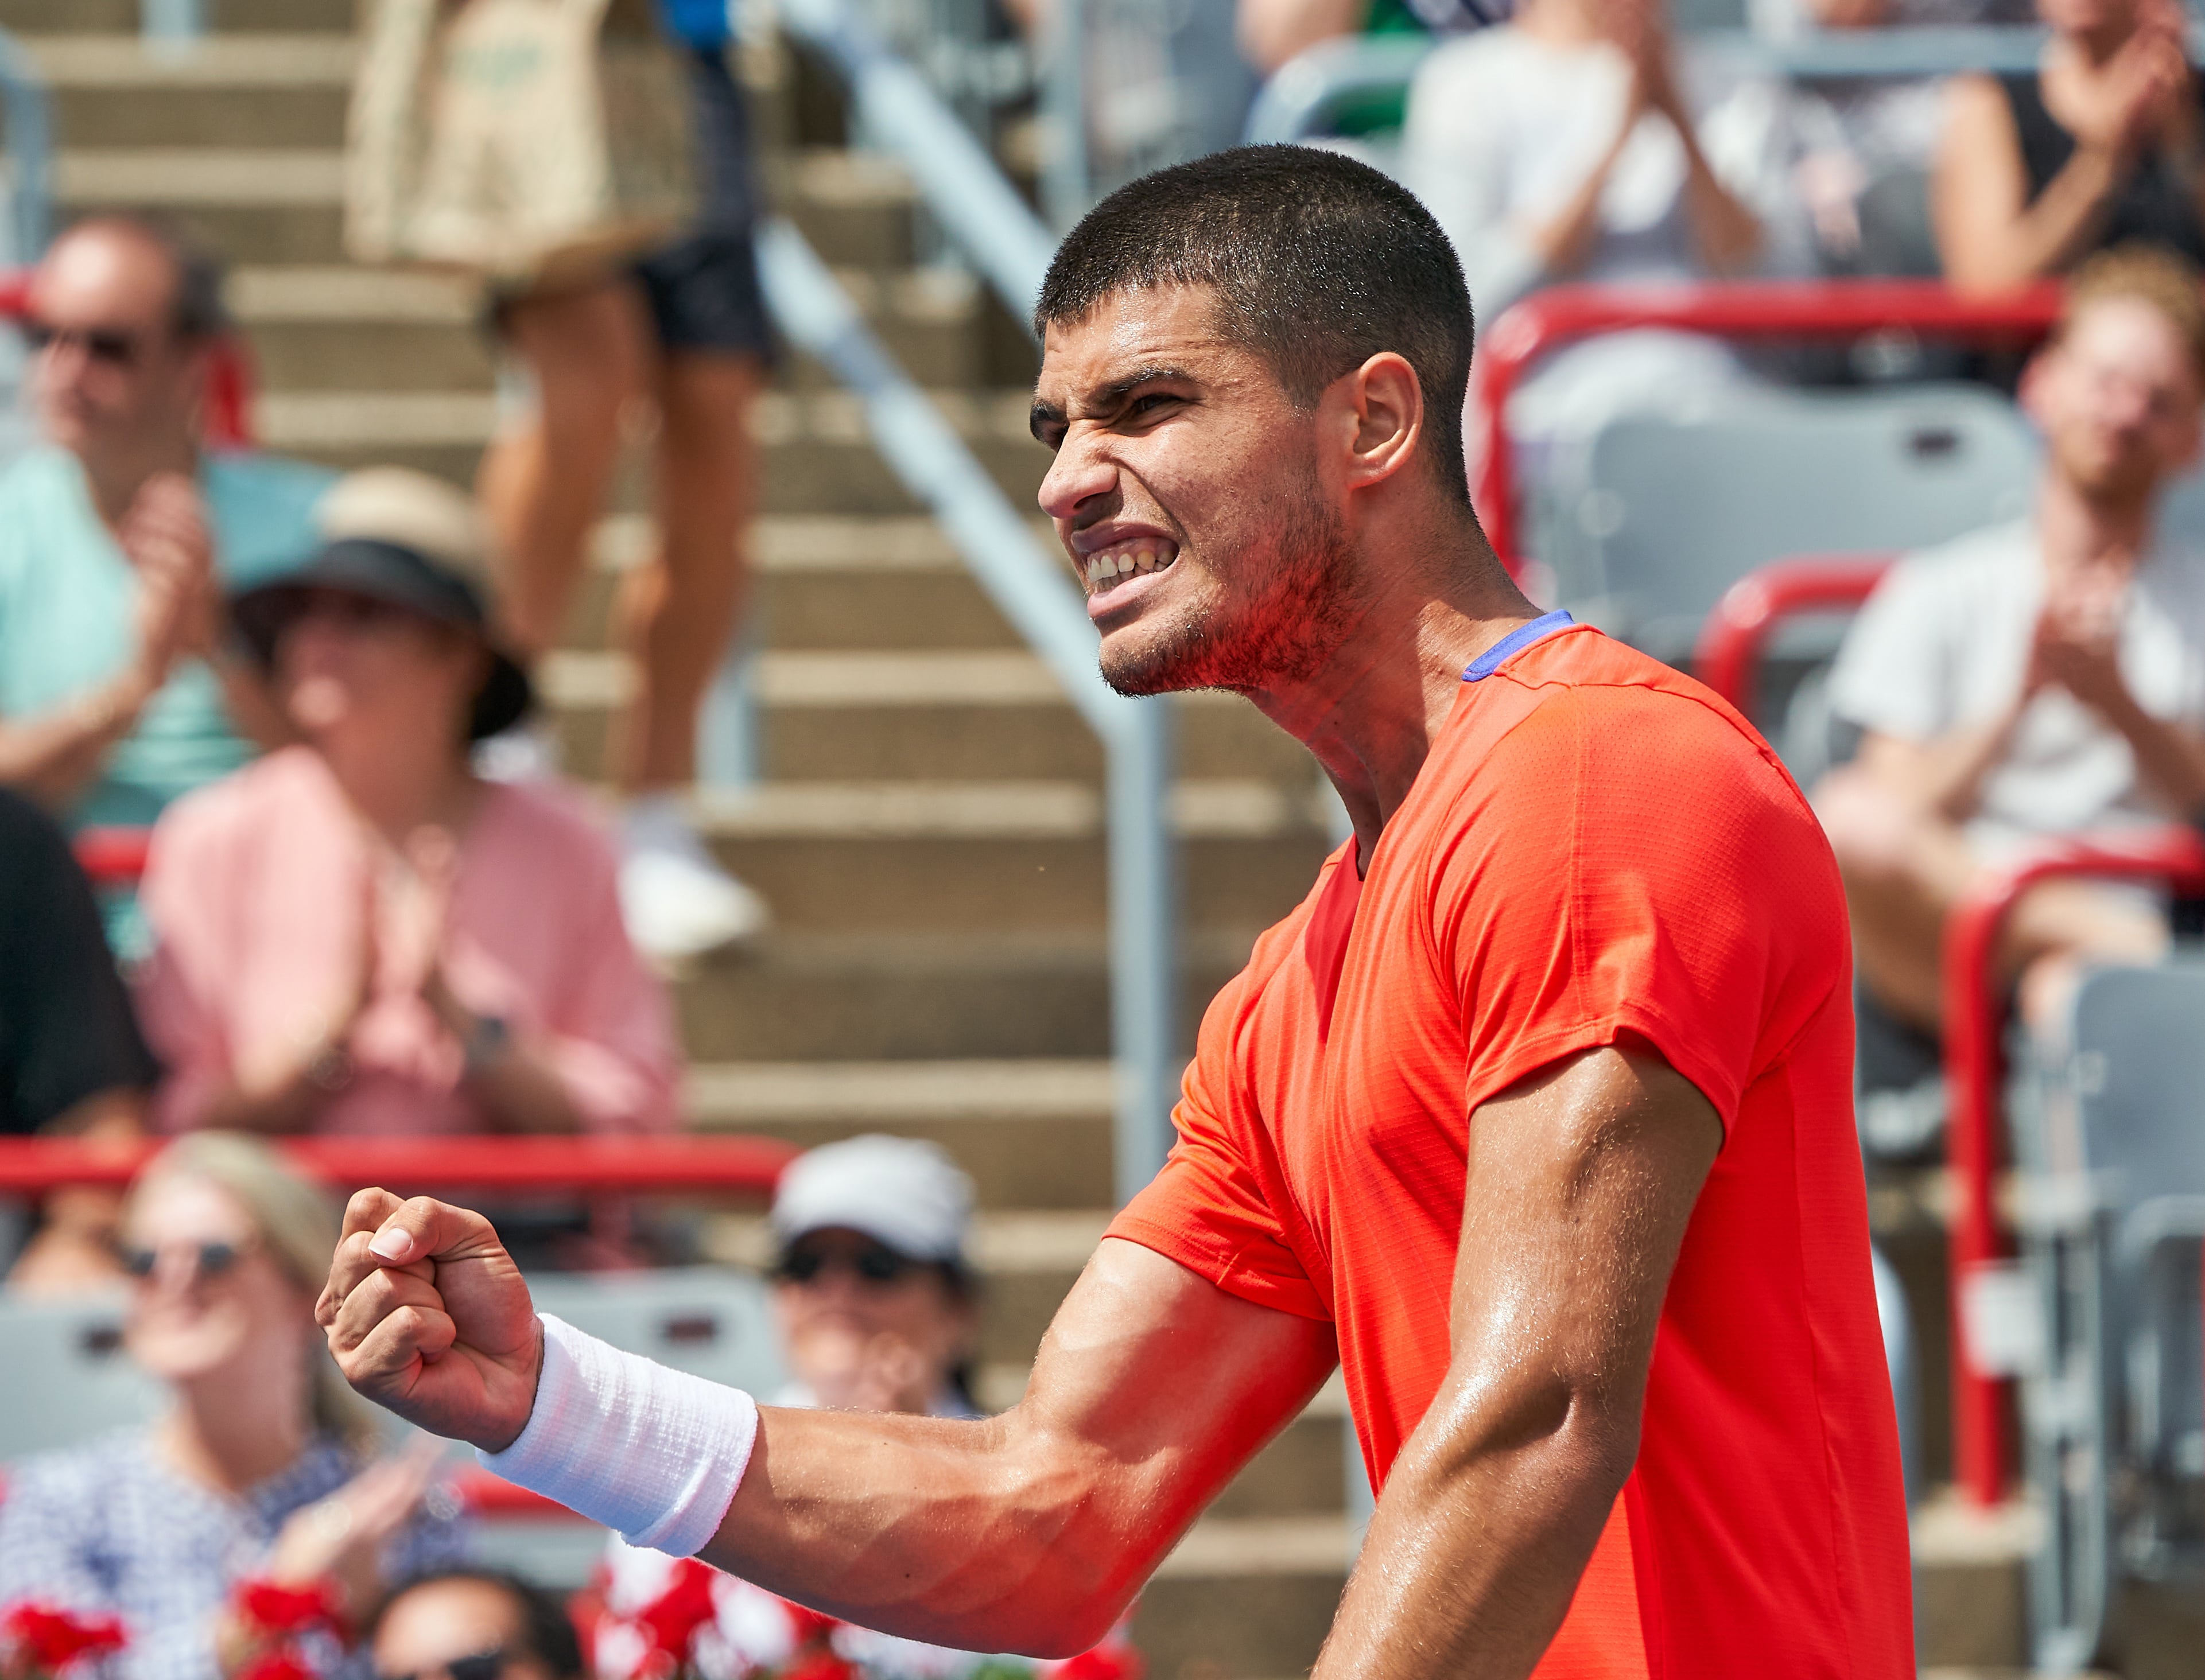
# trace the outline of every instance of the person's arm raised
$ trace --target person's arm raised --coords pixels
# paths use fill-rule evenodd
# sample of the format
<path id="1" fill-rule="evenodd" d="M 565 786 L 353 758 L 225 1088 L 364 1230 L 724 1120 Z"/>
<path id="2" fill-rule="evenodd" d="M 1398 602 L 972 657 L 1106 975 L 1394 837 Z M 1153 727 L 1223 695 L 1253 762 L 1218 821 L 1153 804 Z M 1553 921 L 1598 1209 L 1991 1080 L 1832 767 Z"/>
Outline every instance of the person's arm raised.
<path id="1" fill-rule="evenodd" d="M 1480 1106 L 1471 1119 L 1465 1214 L 1452 1297 L 1450 1368 L 1437 1396 L 1396 1459 L 1315 1678 L 1513 1680 L 1530 1673 L 1555 1633 L 1635 1457 L 1656 1325 L 1685 1226 L 1722 1137 L 1720 1119 L 1704 1095 L 1649 1050 L 1608 1048 L 1578 1054 Z"/>
<path id="2" fill-rule="evenodd" d="M 859 1413 L 763 1409 L 734 1495 L 701 1555 L 774 1591 L 867 1626 L 959 1648 L 1069 1656 L 1096 1642 L 1203 1506 L 1317 1388 L 1337 1357 L 1330 1325 L 1245 1303 L 1148 1249 L 1106 1239 L 1058 1312 L 1019 1405 L 979 1422 Z M 524 1452 L 546 1356 L 524 1282 L 479 1214 L 366 1190 L 354 1198 L 319 1314 L 344 1374 L 365 1394 L 425 1428 L 490 1450 Z M 622 1418 L 623 1434 L 650 1452 L 652 1419 Z"/>

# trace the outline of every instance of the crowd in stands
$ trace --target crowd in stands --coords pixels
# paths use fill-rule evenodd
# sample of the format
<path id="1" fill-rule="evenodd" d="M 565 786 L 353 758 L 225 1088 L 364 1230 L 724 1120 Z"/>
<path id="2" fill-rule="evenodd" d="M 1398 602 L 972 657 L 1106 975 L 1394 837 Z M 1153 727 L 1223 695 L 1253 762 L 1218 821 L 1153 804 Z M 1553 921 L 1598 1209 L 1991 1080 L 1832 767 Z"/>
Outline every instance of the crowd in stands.
<path id="1" fill-rule="evenodd" d="M 312 1318 L 338 1231 L 336 1207 L 258 1138 L 202 1131 L 172 1143 L 139 1177 L 123 1213 L 118 1248 L 131 1282 L 123 1342 L 130 1359 L 167 1389 L 170 1403 L 153 1423 L 13 1465 L 0 1506 L 0 1605 L 118 1624 L 128 1632 L 110 1670 L 126 1680 L 270 1680 L 276 1675 L 449 1680 L 667 1680 L 677 1669 L 717 1680 L 978 1680 L 1061 1674 L 1084 1680 L 1135 1680 L 1141 1671 L 1121 1629 L 1080 1658 L 1050 1663 L 930 1647 L 840 1624 L 701 1565 L 610 1540 L 594 1587 L 570 1608 L 520 1578 L 486 1567 L 436 1441 L 399 1442 L 342 1381 Z M 791 1167 L 773 1204 L 772 1303 L 788 1381 L 776 1403 L 978 1416 L 967 1375 L 976 1330 L 975 1284 L 967 1252 L 973 1186 L 942 1149 L 910 1139 L 866 1136 L 817 1149 Z"/>
<path id="2" fill-rule="evenodd" d="M 6 1241 L 22 1293 L 128 1287 L 128 1352 L 173 1401 L 153 1427 L 11 1469 L 0 1509 L 0 1605 L 30 1597 L 128 1623 L 128 1680 L 243 1680 L 273 1643 L 299 1638 L 324 1668 L 388 1680 L 655 1680 L 663 1603 L 692 1605 L 677 1660 L 718 1680 L 776 1672 L 956 1674 L 955 1654 L 895 1647 L 743 1586 L 615 1545 L 585 1635 L 527 1582 L 468 1563 L 472 1535 L 430 1457 L 388 1449 L 323 1353 L 310 1314 L 335 1236 L 332 1210 L 251 1133 L 648 1133 L 676 1126 L 681 1054 L 658 960 L 757 936 L 769 909 L 715 861 L 686 812 L 704 697 L 741 615 L 756 464 L 749 424 L 773 354 L 751 241 L 758 189 L 721 8 L 703 6 L 685 27 L 709 184 L 698 227 L 600 287 L 494 300 L 494 330 L 526 379 L 468 492 L 394 467 L 339 474 L 206 436 L 212 361 L 229 331 L 218 268 L 161 223 L 104 214 L 64 232 L 39 265 L 26 329 L 40 443 L 0 470 L 0 1133 L 177 1137 L 128 1192 L 60 1191 Z M 2070 278 L 2063 318 L 2018 386 L 2045 450 L 2029 517 L 1905 558 L 1854 622 L 1830 682 L 1831 708 L 1859 747 L 1812 791 L 1845 875 L 1853 917 L 1863 1058 L 1887 1083 L 1935 1085 L 1944 921 L 1976 872 L 2038 838 L 2195 820 L 2205 809 L 2205 556 L 2160 515 L 2205 442 L 2205 99 L 2175 0 L 2038 0 L 2049 34 L 2036 72 L 1786 87 L 1704 65 L 1659 0 L 1520 0 L 1503 20 L 1466 0 L 1239 0 L 1243 49 L 1263 69 L 1335 34 L 1432 31 L 1392 161 L 1453 236 L 1484 325 L 1519 299 L 1554 284 L 1792 276 L 1936 276 L 1973 294 Z M 876 1137 L 819 1149 L 788 1172 L 775 1208 L 773 1297 L 794 1404 L 976 1416 L 970 1181 L 928 1145 Z M 635 407 L 655 410 L 656 547 L 625 579 L 619 617 L 639 682 L 613 734 L 614 821 L 562 781 L 529 670 L 564 634 Z M 1510 434 L 1528 454 L 1630 410 L 1674 411 L 1772 375 L 1710 338 L 1638 331 L 1554 355 L 1511 399 Z M 2168 905 L 2150 888 L 2070 881 L 2036 888 L 2014 918 L 2003 957 L 2026 1020 L 2048 1032 L 2087 961 L 2155 961 L 2170 948 Z M 1763 0 L 1751 21 L 1769 35 L 2028 21 L 2012 0 Z M 70 836 L 106 824 L 152 828 L 142 882 L 97 897 L 70 855 Z M 255 1619 L 258 1589 L 327 1600 L 305 1631 Z M 1134 1673 L 1120 1634 L 1075 1673 Z"/>

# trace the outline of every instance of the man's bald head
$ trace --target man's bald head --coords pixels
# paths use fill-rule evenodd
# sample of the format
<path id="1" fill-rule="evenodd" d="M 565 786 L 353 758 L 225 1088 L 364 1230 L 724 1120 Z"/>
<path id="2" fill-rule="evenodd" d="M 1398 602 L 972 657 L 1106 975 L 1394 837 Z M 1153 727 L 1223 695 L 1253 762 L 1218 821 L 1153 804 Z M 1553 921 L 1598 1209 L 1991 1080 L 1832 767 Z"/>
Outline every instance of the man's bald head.
<path id="1" fill-rule="evenodd" d="M 52 441 L 75 454 L 98 480 L 126 479 L 188 457 L 193 448 L 209 344 L 227 329 L 218 267 L 183 237 L 154 223 L 124 216 L 101 216 L 78 223 L 57 239 L 39 266 L 31 288 L 29 333 L 39 351 L 33 381 L 42 423 Z"/>

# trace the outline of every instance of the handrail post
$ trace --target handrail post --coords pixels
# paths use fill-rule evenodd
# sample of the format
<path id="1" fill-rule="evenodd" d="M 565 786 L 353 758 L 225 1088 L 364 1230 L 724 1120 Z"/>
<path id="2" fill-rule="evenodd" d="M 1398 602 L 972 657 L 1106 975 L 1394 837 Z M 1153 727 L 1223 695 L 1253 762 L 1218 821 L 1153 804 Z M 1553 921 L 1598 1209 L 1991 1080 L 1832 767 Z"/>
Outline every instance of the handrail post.
<path id="1" fill-rule="evenodd" d="M 7 147 L 9 156 L 9 184 L 15 223 L 10 232 L 16 248 L 5 255 L 17 264 L 35 264 L 42 255 L 51 230 L 52 128 L 50 103 L 45 86 L 12 36 L 0 30 L 0 109 L 4 109 Z"/>
<path id="2" fill-rule="evenodd" d="M 1114 1178 L 1117 1204 L 1123 1206 L 1156 1174 L 1169 1148 L 1180 1070 L 1175 1053 L 1179 972 L 1174 947 L 1177 905 L 1176 874 L 1169 807 L 1174 759 L 1171 711 L 1165 700 L 1151 698 L 1127 703 L 1124 727 L 1107 753 L 1111 987 L 1114 1072 Z"/>

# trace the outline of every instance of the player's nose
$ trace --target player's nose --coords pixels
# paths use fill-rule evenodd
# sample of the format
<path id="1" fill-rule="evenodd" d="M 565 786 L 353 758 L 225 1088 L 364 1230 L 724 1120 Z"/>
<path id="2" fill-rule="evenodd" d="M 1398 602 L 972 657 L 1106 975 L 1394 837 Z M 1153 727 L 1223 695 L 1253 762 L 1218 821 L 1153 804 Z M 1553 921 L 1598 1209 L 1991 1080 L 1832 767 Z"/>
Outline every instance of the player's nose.
<path id="1" fill-rule="evenodd" d="M 1037 499 L 1043 510 L 1053 519 L 1065 525 L 1075 520 L 1082 504 L 1096 496 L 1109 494 L 1116 486 L 1116 467 L 1092 436 L 1084 436 L 1076 426 L 1058 450 L 1041 484 Z"/>

